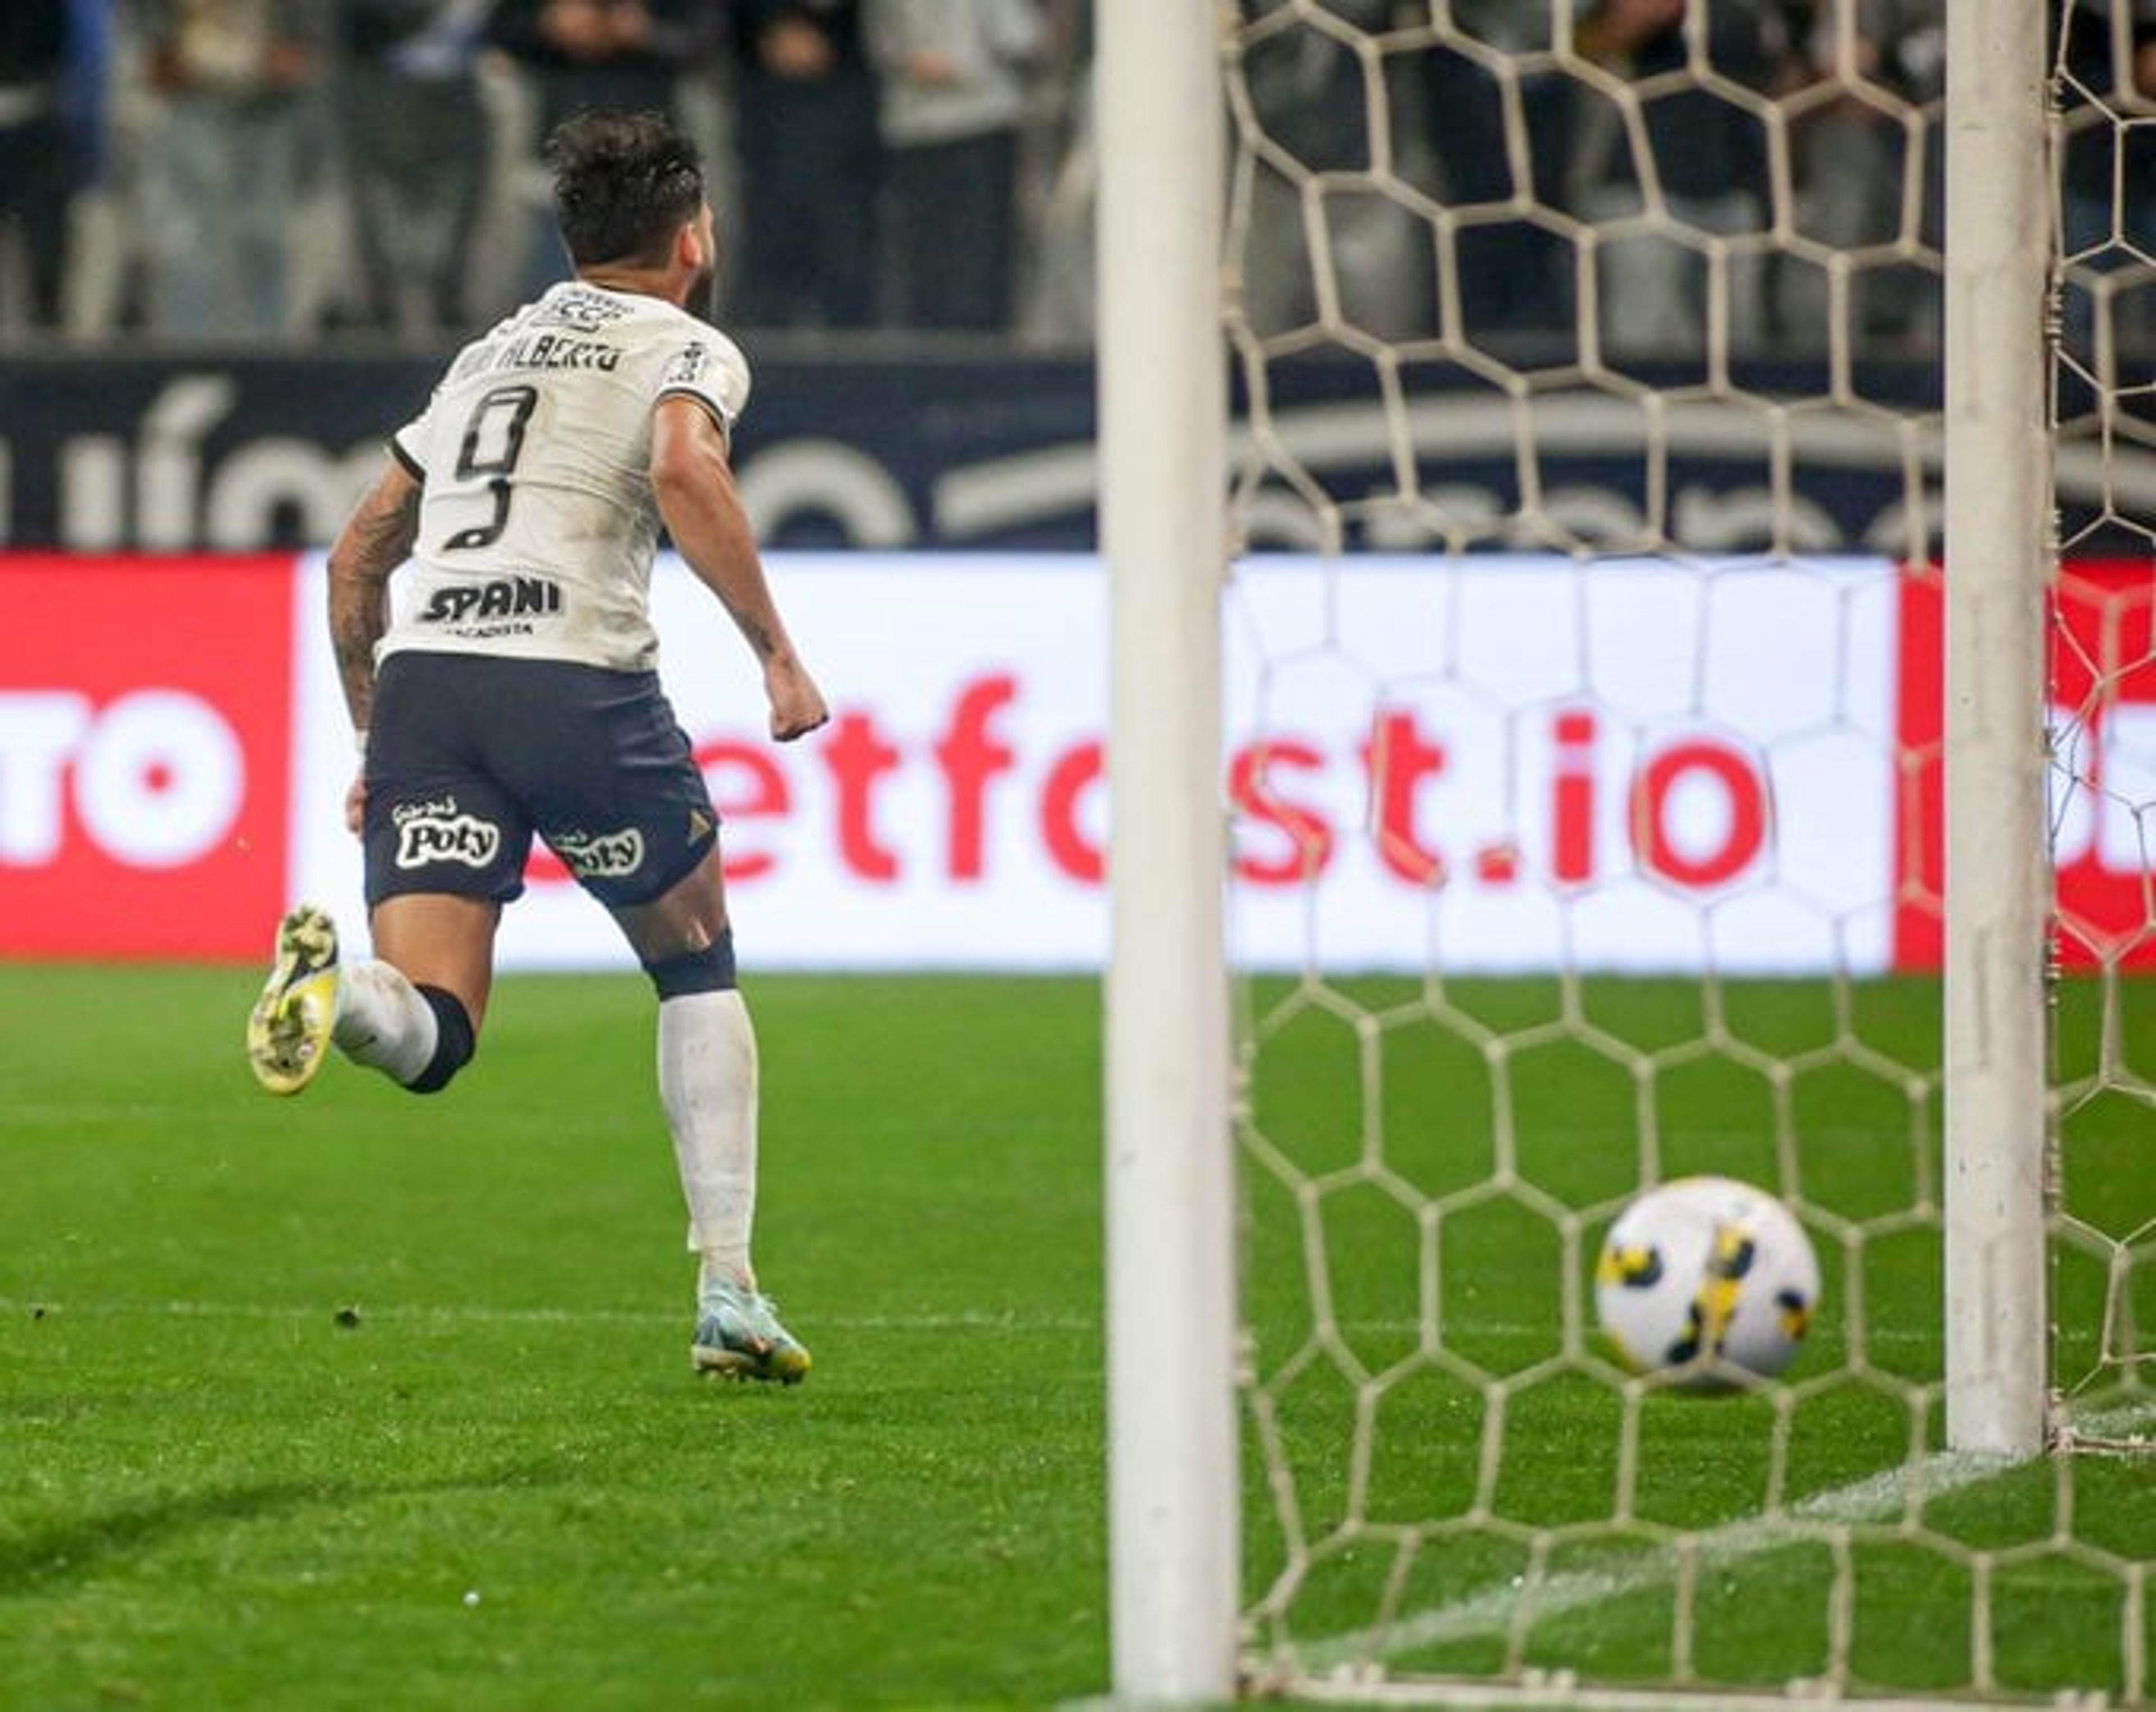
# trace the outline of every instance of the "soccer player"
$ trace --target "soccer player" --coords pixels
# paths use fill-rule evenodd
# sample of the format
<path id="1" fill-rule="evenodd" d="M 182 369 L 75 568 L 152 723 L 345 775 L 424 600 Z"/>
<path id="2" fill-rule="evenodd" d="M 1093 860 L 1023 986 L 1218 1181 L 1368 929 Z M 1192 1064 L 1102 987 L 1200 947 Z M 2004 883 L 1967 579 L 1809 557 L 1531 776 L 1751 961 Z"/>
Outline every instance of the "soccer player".
<path id="1" fill-rule="evenodd" d="M 418 418 L 394 434 L 382 470 L 341 531 L 329 558 L 329 623 L 362 762 L 346 801 L 346 821 L 362 838 L 374 959 L 340 961 L 335 923 L 321 909 L 301 904 L 280 923 L 274 966 L 247 1029 L 250 1062 L 264 1087 L 289 1095 L 308 1086 L 334 1043 L 349 1057 L 420 1093 L 440 1090 L 472 1056 L 490 987 L 495 937 L 503 906 L 516 897 L 535 830 L 614 917 L 658 992 L 658 1079 L 701 1259 L 693 1366 L 720 1375 L 794 1383 L 811 1363 L 757 1288 L 749 1255 L 757 1161 L 757 1051 L 739 991 L 711 798 L 658 680 L 647 588 L 660 527 L 724 608 L 760 663 L 774 738 L 791 741 L 824 724 L 829 711 L 778 612 L 730 471 L 729 437 L 751 384 L 742 352 L 688 310 L 708 298 L 717 256 L 714 221 L 695 146 L 660 116 L 610 113 L 567 120 L 548 141 L 557 219 L 575 272 L 459 353 Z M 388 583 L 408 563 L 409 586 L 393 619 Z"/>

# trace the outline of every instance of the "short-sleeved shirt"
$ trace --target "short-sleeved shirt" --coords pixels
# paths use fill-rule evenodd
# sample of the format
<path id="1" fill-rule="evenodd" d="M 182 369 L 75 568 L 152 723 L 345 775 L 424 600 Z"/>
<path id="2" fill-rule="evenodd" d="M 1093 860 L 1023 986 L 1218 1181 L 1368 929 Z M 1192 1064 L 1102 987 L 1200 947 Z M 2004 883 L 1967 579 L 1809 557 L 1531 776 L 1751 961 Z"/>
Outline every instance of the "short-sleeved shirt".
<path id="1" fill-rule="evenodd" d="M 377 659 L 408 649 L 559 661 L 632 671 L 654 669 L 659 645 L 649 617 L 649 580 L 661 524 L 649 474 L 653 409 L 667 395 L 685 395 L 707 409 L 729 434 L 751 389 L 747 362 L 732 342 L 665 300 L 572 281 L 558 284 L 459 353 L 420 416 L 393 435 L 393 451 L 424 484 L 418 532 L 398 615 L 377 648 Z"/>

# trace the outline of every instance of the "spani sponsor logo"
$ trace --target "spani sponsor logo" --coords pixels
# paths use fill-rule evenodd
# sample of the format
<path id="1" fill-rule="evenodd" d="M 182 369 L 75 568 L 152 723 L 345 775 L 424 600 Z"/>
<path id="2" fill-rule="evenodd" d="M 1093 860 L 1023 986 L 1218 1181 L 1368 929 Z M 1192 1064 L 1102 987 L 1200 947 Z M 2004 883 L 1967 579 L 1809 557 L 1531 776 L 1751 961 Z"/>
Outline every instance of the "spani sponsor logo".
<path id="1" fill-rule="evenodd" d="M 455 625 L 470 620 L 558 614 L 563 609 L 561 586 L 548 579 L 534 577 L 503 577 L 476 584 L 439 588 L 434 591 L 420 615 L 421 623 Z"/>
<path id="2" fill-rule="evenodd" d="M 459 811 L 453 797 L 399 808 L 393 814 L 398 832 L 396 866 L 408 871 L 447 861 L 480 870 L 493 861 L 501 847 L 501 834 L 495 823 Z"/>
<path id="3" fill-rule="evenodd" d="M 582 879 L 623 878 L 635 873 L 643 865 L 645 846 L 639 830 L 633 827 L 604 834 L 566 833 L 548 835 L 547 841 L 572 873 Z"/>

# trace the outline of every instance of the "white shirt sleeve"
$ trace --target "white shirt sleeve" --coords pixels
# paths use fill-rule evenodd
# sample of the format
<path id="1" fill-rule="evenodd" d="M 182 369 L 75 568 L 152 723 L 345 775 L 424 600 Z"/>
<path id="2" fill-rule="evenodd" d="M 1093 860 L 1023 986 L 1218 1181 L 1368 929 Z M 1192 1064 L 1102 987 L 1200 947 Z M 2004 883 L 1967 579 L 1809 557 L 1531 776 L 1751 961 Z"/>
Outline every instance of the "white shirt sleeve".
<path id="1" fill-rule="evenodd" d="M 747 403 L 752 381 L 745 356 L 733 342 L 722 335 L 707 331 L 686 339 L 671 357 L 662 373 L 657 398 L 686 395 L 706 405 L 731 438 L 737 420 Z"/>

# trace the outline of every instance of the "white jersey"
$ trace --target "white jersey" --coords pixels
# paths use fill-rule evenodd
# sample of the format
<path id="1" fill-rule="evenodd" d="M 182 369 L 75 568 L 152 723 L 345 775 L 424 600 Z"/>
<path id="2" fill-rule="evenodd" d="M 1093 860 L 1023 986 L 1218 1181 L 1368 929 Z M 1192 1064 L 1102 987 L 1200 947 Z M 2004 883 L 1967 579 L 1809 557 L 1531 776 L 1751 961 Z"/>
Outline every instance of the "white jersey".
<path id="1" fill-rule="evenodd" d="M 418 532 L 398 613 L 377 653 L 418 650 L 567 661 L 621 670 L 652 670 L 659 645 L 649 618 L 649 578 L 661 524 L 649 473 L 653 409 L 663 396 L 685 395 L 707 408 L 729 434 L 751 388 L 747 362 L 732 342 L 665 300 L 571 281 L 557 285 L 459 352 L 421 415 L 393 436 L 393 453 L 424 482 Z"/>

